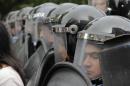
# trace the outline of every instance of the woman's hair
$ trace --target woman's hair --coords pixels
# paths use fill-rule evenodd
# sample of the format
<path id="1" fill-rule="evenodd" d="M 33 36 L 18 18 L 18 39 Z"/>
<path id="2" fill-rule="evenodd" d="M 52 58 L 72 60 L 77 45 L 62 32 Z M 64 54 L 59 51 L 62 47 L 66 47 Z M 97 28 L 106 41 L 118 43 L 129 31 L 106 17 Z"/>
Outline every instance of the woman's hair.
<path id="1" fill-rule="evenodd" d="M 5 64 L 12 67 L 12 68 L 18 72 L 22 79 L 25 85 L 25 82 L 24 73 L 22 69 L 23 69 L 22 66 L 23 65 L 19 63 L 21 62 L 13 55 L 10 44 L 10 40 L 9 33 L 7 31 L 6 27 L 4 26 L 5 25 L 0 22 L 0 64 Z"/>

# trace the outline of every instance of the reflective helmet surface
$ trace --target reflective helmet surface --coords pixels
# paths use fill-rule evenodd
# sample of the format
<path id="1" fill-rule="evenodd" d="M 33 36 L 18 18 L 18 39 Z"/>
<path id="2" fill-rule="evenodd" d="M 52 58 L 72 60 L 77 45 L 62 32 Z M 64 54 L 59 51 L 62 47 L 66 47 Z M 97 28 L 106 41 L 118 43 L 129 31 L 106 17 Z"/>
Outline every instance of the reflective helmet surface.
<path id="1" fill-rule="evenodd" d="M 52 11 L 58 7 L 59 6 L 53 3 L 43 3 L 45 4 L 41 5 L 36 9 L 35 10 L 35 11 L 33 15 L 32 21 L 34 25 L 34 29 L 33 27 L 34 33 L 34 41 L 38 42 L 38 41 L 42 42 L 42 43 L 44 46 L 46 53 L 51 47 L 52 49 L 53 39 L 53 35 L 51 31 L 51 24 L 49 20 L 48 16 Z"/>
<path id="2" fill-rule="evenodd" d="M 105 12 L 104 14 L 103 12 L 99 10 L 94 7 L 86 5 L 82 5 L 78 6 L 74 8 L 72 8 L 64 14 L 63 15 L 60 20 L 58 24 L 60 25 L 56 25 L 53 27 L 54 33 L 55 31 L 54 42 L 55 54 L 57 58 L 56 59 L 56 60 L 61 59 L 59 60 L 63 59 L 62 60 L 66 58 L 68 59 L 73 58 L 73 55 L 75 51 L 75 48 L 77 40 L 76 38 L 77 32 L 82 30 L 85 26 L 86 25 L 91 21 L 94 19 L 99 18 L 105 16 Z"/>
<path id="3" fill-rule="evenodd" d="M 64 4 L 60 4 L 59 7 L 52 11 L 52 12 L 49 16 L 50 19 L 52 23 L 57 23 L 58 20 L 61 16 L 63 14 L 68 10 L 79 5 L 72 3 L 62 3 Z"/>
<path id="4" fill-rule="evenodd" d="M 26 7 L 22 9 L 18 12 L 17 17 L 17 19 L 16 26 L 19 33 L 20 30 L 24 30 L 25 29 L 25 25 L 27 18 L 27 17 L 29 13 L 33 8 L 31 7 Z"/>
<path id="5" fill-rule="evenodd" d="M 99 19 L 96 19 L 92 21 L 87 25 L 86 26 L 83 31 L 79 32 L 77 38 L 78 36 L 78 39 L 76 47 L 75 55 L 74 59 L 74 63 L 79 64 L 83 69 L 89 75 L 90 79 L 92 79 L 93 80 L 101 77 L 101 72 L 99 58 L 100 60 L 100 52 L 106 47 L 103 44 L 103 42 L 112 38 L 119 36 L 123 34 L 129 34 L 130 30 L 129 28 L 130 26 L 130 20 L 129 20 L 126 18 L 119 16 L 106 16 Z"/>

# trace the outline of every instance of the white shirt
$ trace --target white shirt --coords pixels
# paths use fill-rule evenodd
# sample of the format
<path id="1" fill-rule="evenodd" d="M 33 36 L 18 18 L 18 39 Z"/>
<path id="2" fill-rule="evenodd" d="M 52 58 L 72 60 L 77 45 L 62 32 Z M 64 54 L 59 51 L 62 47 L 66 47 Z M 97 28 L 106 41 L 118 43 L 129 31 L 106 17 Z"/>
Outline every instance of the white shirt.
<path id="1" fill-rule="evenodd" d="M 24 86 L 24 85 L 20 76 L 12 67 L 9 66 L 1 69 L 0 70 L 0 86 Z"/>

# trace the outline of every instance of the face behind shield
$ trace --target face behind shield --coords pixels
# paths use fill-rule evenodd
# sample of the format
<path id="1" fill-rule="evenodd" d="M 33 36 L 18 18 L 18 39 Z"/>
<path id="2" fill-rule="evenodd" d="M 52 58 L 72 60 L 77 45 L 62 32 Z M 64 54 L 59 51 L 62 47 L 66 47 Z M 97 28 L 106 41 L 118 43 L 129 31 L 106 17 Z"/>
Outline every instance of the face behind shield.
<path id="1" fill-rule="evenodd" d="M 38 38 L 42 43 L 46 51 L 47 51 L 52 48 L 53 48 L 54 36 L 54 34 L 52 32 L 52 27 L 50 23 L 39 22 L 37 26 L 38 28 L 37 32 L 38 30 L 37 34 L 38 32 Z"/>
<path id="2" fill-rule="evenodd" d="M 67 57 L 68 59 L 67 50 L 67 43 L 66 36 L 66 32 L 65 27 L 64 29 L 62 25 L 55 25 L 54 27 L 53 25 L 54 39 L 54 45 L 55 57 L 55 61 L 58 62 L 66 61 Z"/>
<path id="3" fill-rule="evenodd" d="M 39 44 L 37 44 L 39 41 L 39 39 L 41 40 L 44 45 L 44 46 L 47 52 L 52 46 L 53 38 L 51 35 L 52 35 L 50 29 L 51 31 L 51 26 L 50 22 L 48 18 L 48 16 L 56 7 L 57 9 L 57 5 L 53 3 L 45 3 L 43 4 L 36 7 L 35 6 L 35 10 L 34 8 L 32 15 L 33 13 L 32 18 L 33 16 L 32 21 L 34 24 L 32 25 L 34 25 L 33 29 L 34 37 L 34 41 L 36 42 L 36 46 Z M 44 39 L 44 41 L 42 40 L 41 39 Z"/>
<path id="4" fill-rule="evenodd" d="M 129 20 L 126 19 L 121 17 L 115 16 L 105 16 L 107 17 L 103 17 L 99 19 L 97 19 L 89 23 L 85 28 L 86 29 L 78 33 L 78 39 L 76 47 L 75 55 L 74 59 L 74 63 L 80 65 L 83 69 L 89 76 L 91 80 L 93 80 L 101 77 L 100 63 L 99 59 L 100 57 L 100 53 L 104 48 L 104 44 L 102 43 L 106 40 L 110 39 L 114 37 L 122 34 L 126 34 L 127 31 L 129 31 L 130 24 Z"/>
<path id="5" fill-rule="evenodd" d="M 102 34 L 89 34 L 86 32 L 82 32 L 78 34 L 78 38 L 76 50 L 75 54 L 74 63 L 75 63 L 81 66 L 82 69 L 84 70 L 91 80 L 93 80 L 97 79 L 101 77 L 101 72 L 99 59 L 100 57 L 100 52 L 101 52 L 103 48 L 103 44 L 102 41 L 108 39 L 112 37 L 110 34 L 106 35 Z"/>
<path id="6" fill-rule="evenodd" d="M 10 28 L 11 33 L 10 31 L 11 35 L 11 36 L 15 36 L 16 31 L 15 27 L 15 23 L 13 22 L 9 24 Z"/>
<path id="7" fill-rule="evenodd" d="M 9 32 L 11 36 L 11 43 L 15 44 L 17 42 L 18 38 L 19 38 L 17 33 L 16 32 L 15 23 L 13 22 L 9 24 L 10 26 L 9 30 L 10 28 L 10 32 Z"/>
<path id="8" fill-rule="evenodd" d="M 105 15 L 102 11 L 98 10 L 94 7 L 86 5 L 80 5 L 82 6 L 78 6 L 69 10 L 68 11 L 68 12 L 63 15 L 60 20 L 62 26 L 63 25 L 62 29 L 63 28 L 68 28 L 67 32 L 66 33 L 67 38 L 66 40 L 67 44 L 65 45 L 67 45 L 67 49 L 68 57 L 67 61 L 72 62 L 73 62 L 73 61 L 75 50 L 77 39 L 76 37 L 78 32 L 84 29 L 84 28 L 88 23 L 94 19 L 102 17 L 106 16 Z"/>
<path id="9" fill-rule="evenodd" d="M 17 32 L 20 32 L 22 30 L 22 26 L 23 26 L 22 20 L 17 20 L 16 24 L 17 30 Z"/>
<path id="10" fill-rule="evenodd" d="M 87 73 L 90 79 L 93 79 L 91 80 L 101 77 L 101 72 L 99 60 L 100 55 L 98 54 L 100 53 L 102 49 L 96 46 L 96 44 L 90 43 L 89 42 L 85 49 L 85 54 L 83 64 L 84 68 L 87 69 Z"/>

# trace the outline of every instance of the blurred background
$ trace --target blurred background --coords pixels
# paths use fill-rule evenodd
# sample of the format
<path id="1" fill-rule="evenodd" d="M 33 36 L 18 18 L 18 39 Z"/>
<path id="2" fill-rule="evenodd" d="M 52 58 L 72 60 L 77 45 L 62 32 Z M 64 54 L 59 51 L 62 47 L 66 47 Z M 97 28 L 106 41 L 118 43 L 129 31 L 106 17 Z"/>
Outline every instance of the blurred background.
<path id="1" fill-rule="evenodd" d="M 88 0 L 0 0 L 0 20 L 3 20 L 7 14 L 9 12 L 13 10 L 17 10 L 28 6 L 32 6 L 32 7 L 42 4 L 46 2 L 53 2 L 58 4 L 66 2 L 70 2 L 80 4 L 87 4 L 88 2 Z"/>

